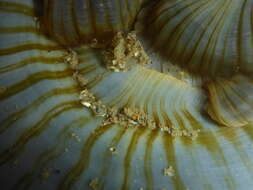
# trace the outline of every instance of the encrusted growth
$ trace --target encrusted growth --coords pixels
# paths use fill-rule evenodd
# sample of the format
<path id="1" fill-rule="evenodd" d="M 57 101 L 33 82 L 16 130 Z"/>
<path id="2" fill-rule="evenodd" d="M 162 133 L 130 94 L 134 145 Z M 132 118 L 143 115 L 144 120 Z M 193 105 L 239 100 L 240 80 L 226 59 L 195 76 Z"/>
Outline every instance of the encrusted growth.
<path id="1" fill-rule="evenodd" d="M 151 130 L 158 129 L 162 132 L 166 132 L 170 134 L 175 137 L 180 137 L 182 136 L 191 138 L 192 140 L 196 139 L 200 130 L 192 130 L 194 129 L 183 130 L 179 129 L 174 126 L 160 126 L 162 125 L 156 123 L 153 119 L 149 118 L 147 114 L 141 111 L 137 108 L 123 107 L 125 108 L 120 109 L 112 108 L 108 106 L 101 103 L 101 101 L 97 100 L 95 96 L 87 89 L 84 89 L 80 94 L 80 100 L 81 104 L 88 108 L 92 111 L 94 115 L 99 117 L 103 117 L 104 119 L 102 123 L 102 126 L 113 124 L 118 124 L 122 126 L 129 127 L 145 127 L 151 129 Z"/>
<path id="2" fill-rule="evenodd" d="M 94 115 L 101 117 L 106 117 L 108 113 L 107 107 L 100 102 L 102 101 L 97 100 L 93 94 L 86 89 L 82 90 L 79 97 L 82 105 L 86 107 L 91 109 Z"/>
<path id="3" fill-rule="evenodd" d="M 64 61 L 69 64 L 72 69 L 75 70 L 73 77 L 76 80 L 83 90 L 81 92 L 79 98 L 82 105 L 87 108 L 91 110 L 94 115 L 103 118 L 102 126 L 113 124 L 116 124 L 127 127 L 143 127 L 148 128 L 152 130 L 158 129 L 162 132 L 166 132 L 175 137 L 179 137 L 183 136 L 191 138 L 193 140 L 197 137 L 200 130 L 195 130 L 189 129 L 181 130 L 174 126 L 166 126 L 156 122 L 150 117 L 145 113 L 139 109 L 135 107 L 124 107 L 120 109 L 108 106 L 104 104 L 93 95 L 86 87 L 87 83 L 83 76 L 76 70 L 78 64 L 79 64 L 78 60 L 77 53 L 70 49 L 64 57 Z M 104 52 L 105 57 L 107 60 L 107 65 L 109 69 L 116 71 L 124 71 L 130 68 L 126 66 L 130 59 L 136 60 L 136 63 L 142 64 L 146 64 L 150 63 L 148 58 L 141 46 L 139 41 L 136 39 L 136 35 L 133 33 L 128 34 L 124 39 L 122 33 L 118 33 L 114 39 L 110 50 Z"/>
<path id="4" fill-rule="evenodd" d="M 68 51 L 66 55 L 64 55 L 63 59 L 65 63 L 69 64 L 72 69 L 76 69 L 76 67 L 79 63 L 77 55 L 77 53 L 71 49 L 68 49 Z"/>
<path id="5" fill-rule="evenodd" d="M 103 52 L 104 58 L 107 68 L 115 72 L 126 71 L 130 69 L 132 63 L 141 64 L 143 65 L 148 64 L 151 62 L 149 58 L 145 52 L 141 44 L 138 40 L 135 33 L 133 32 L 129 33 L 126 37 L 120 32 L 115 35 L 111 45 Z"/>
<path id="6" fill-rule="evenodd" d="M 152 129 L 156 129 L 156 125 L 154 121 L 148 118 L 147 114 L 144 113 L 140 111 L 136 108 L 132 108 L 126 107 L 122 109 L 118 109 L 109 107 L 101 103 L 101 101 L 97 100 L 93 94 L 86 89 L 84 89 L 80 94 L 80 98 L 81 104 L 88 108 L 92 111 L 94 115 L 99 117 L 103 117 L 104 119 L 102 123 L 103 126 L 111 124 L 118 124 L 129 127 L 142 127 L 146 126 Z"/>
<path id="7" fill-rule="evenodd" d="M 163 175 L 166 176 L 170 176 L 171 177 L 175 175 L 175 172 L 172 166 L 167 167 L 169 168 L 164 168 L 163 171 Z"/>

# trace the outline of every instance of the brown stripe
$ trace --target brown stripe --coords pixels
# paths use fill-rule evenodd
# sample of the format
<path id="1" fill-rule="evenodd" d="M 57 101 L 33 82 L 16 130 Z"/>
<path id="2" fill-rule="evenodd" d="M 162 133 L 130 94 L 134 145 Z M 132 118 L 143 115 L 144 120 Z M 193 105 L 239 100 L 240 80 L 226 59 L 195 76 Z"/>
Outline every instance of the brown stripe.
<path id="1" fill-rule="evenodd" d="M 77 35 L 77 39 L 76 39 L 77 41 L 82 40 L 81 37 L 81 36 L 77 20 L 78 20 L 77 17 L 76 13 L 75 8 L 76 1 L 74 0 L 70 0 L 71 2 L 70 1 L 71 7 L 70 9 L 71 13 L 72 20 L 74 28 L 74 29 Z"/>
<path id="2" fill-rule="evenodd" d="M 18 181 L 14 186 L 12 189 L 14 190 L 18 189 L 21 190 L 21 189 L 25 190 L 29 189 L 32 184 L 33 184 L 37 177 L 36 172 L 41 172 L 41 171 L 46 168 L 50 168 L 47 166 L 53 161 L 60 157 L 65 151 L 66 146 L 67 142 L 66 139 L 68 138 L 69 140 L 69 132 L 68 134 L 69 129 L 72 129 L 72 127 L 79 128 L 84 125 L 86 125 L 88 121 L 89 122 L 90 118 L 86 118 L 82 116 L 72 121 L 68 124 L 64 126 L 57 136 L 57 140 L 53 147 L 51 147 L 46 151 L 40 154 L 36 159 L 34 163 L 32 171 L 26 172 Z"/>
<path id="3" fill-rule="evenodd" d="M 26 144 L 32 139 L 36 137 L 37 137 L 49 127 L 50 127 L 49 123 L 54 119 L 58 117 L 65 112 L 75 109 L 80 109 L 83 107 L 79 102 L 75 101 L 68 101 L 70 102 L 65 102 L 58 105 L 54 107 L 45 114 L 40 121 L 39 121 L 34 125 L 30 127 L 27 128 L 19 137 L 15 144 L 14 143 L 11 147 L 0 153 L 0 165 L 2 165 L 12 160 L 18 156 L 23 150 L 24 149 Z"/>
<path id="4" fill-rule="evenodd" d="M 229 183 L 225 185 L 229 186 L 228 187 L 232 185 L 233 187 L 237 187 L 236 186 L 235 180 L 231 174 L 231 172 L 227 162 L 223 151 L 219 144 L 219 143 L 215 136 L 216 133 L 210 132 L 204 132 L 206 133 L 201 133 L 197 139 L 196 139 L 198 143 L 205 147 L 212 157 L 217 167 L 223 168 L 226 173 L 226 181 L 223 182 L 227 183 L 229 180 Z M 221 137 L 220 135 L 219 137 Z"/>
<path id="5" fill-rule="evenodd" d="M 57 45 L 46 45 L 35 43 L 31 43 L 29 44 L 25 44 L 13 47 L 2 49 L 0 49 L 0 56 L 8 55 L 21 52 L 23 51 L 32 50 L 42 50 L 49 51 L 58 50 L 62 50 L 63 48 Z"/>
<path id="6" fill-rule="evenodd" d="M 198 17 L 201 12 L 206 11 L 202 9 L 205 8 L 212 1 L 208 0 L 207 1 L 203 1 L 196 7 L 187 15 L 182 19 L 181 20 L 174 28 L 171 33 L 169 37 L 168 35 L 168 39 L 165 40 L 168 42 L 170 42 L 167 50 L 166 51 L 170 52 L 172 59 L 174 59 L 174 55 L 175 53 L 176 47 L 180 38 L 191 22 L 193 20 L 197 17 Z"/>
<path id="7" fill-rule="evenodd" d="M 237 64 L 240 64 L 242 60 L 242 56 L 244 56 L 242 46 L 243 38 L 245 35 L 245 33 L 243 31 L 243 25 L 244 19 L 243 15 L 245 11 L 248 0 L 243 0 L 242 7 L 237 9 L 238 10 L 240 10 L 240 12 L 236 14 L 240 14 L 240 17 L 238 25 L 237 40 Z M 236 24 L 238 23 L 233 23 Z"/>
<path id="8" fill-rule="evenodd" d="M 193 48 L 192 49 L 191 53 L 188 53 L 188 55 L 184 55 L 187 53 L 185 52 L 188 46 L 186 45 L 185 46 L 180 57 L 182 57 L 182 63 L 186 62 L 187 63 L 190 58 L 192 58 L 195 53 L 197 49 L 199 44 L 205 35 L 206 32 L 215 20 L 215 19 L 219 13 L 220 8 L 226 4 L 224 2 L 221 7 L 217 7 L 215 12 L 214 12 L 212 17 L 210 19 L 206 27 L 204 28 L 202 33 L 201 33 L 196 41 L 196 42 Z M 190 43 L 190 40 L 189 43 L 186 44 L 191 44 Z M 186 58 L 184 57 L 187 56 Z"/>
<path id="9" fill-rule="evenodd" d="M 152 158 L 153 144 L 155 140 L 156 139 L 158 134 L 158 130 L 155 130 L 150 132 L 149 137 L 147 141 L 145 153 L 144 168 L 145 177 L 146 177 L 147 190 L 152 190 L 153 188 L 153 182 L 152 165 Z"/>
<path id="10" fill-rule="evenodd" d="M 211 66 L 215 66 L 216 65 L 212 63 L 214 63 L 213 60 L 215 56 L 216 48 L 218 41 L 220 32 L 221 32 L 224 25 L 226 19 L 226 15 L 227 15 L 230 9 L 230 5 L 232 5 L 232 3 L 228 3 L 228 4 L 225 8 L 223 13 L 222 14 L 220 19 L 219 17 L 219 20 L 213 31 L 206 49 L 205 50 L 201 59 L 201 66 L 203 69 L 204 74 L 210 70 Z M 210 52 L 210 46 L 213 45 L 212 50 L 212 52 L 209 57 L 206 56 L 208 51 Z M 214 46 L 212 42 L 212 41 L 215 41 Z"/>
<path id="11" fill-rule="evenodd" d="M 240 163 L 242 163 L 248 171 L 248 172 L 252 179 L 253 177 L 253 165 L 252 158 L 250 158 L 248 154 L 244 151 L 242 150 L 245 149 L 245 145 L 242 144 L 244 143 L 240 141 L 240 136 L 238 136 L 243 130 L 244 127 L 239 127 L 241 128 L 227 128 L 224 130 L 220 130 L 220 132 L 231 145 L 233 145 L 233 147 L 236 151 L 236 155 L 240 157 L 241 161 Z M 229 178 L 230 180 L 228 181 L 233 181 L 235 180 L 231 180 L 231 178 Z"/>
<path id="12" fill-rule="evenodd" d="M 25 79 L 11 86 L 7 87 L 7 89 L 4 93 L 0 94 L 0 101 L 15 95 L 20 92 L 32 86 L 41 81 L 46 80 L 58 80 L 64 78 L 70 77 L 72 76 L 72 72 L 70 70 L 67 70 L 63 71 L 57 71 L 59 72 L 51 71 L 43 71 L 31 74 Z"/>
<path id="13" fill-rule="evenodd" d="M 96 70 L 97 68 L 97 66 L 93 64 L 89 65 L 86 64 L 88 63 L 85 63 L 85 67 L 80 69 L 78 69 L 78 73 L 79 73 L 83 75 L 88 74 L 91 72 Z M 80 59 L 80 62 L 91 62 L 92 61 Z"/>
<path id="14" fill-rule="evenodd" d="M 171 179 L 173 182 L 174 188 L 177 190 L 181 190 L 186 189 L 185 185 L 182 180 L 180 176 L 179 170 L 177 166 L 177 161 L 174 148 L 174 143 L 173 139 L 170 134 L 165 133 L 163 136 L 163 147 L 165 151 L 168 162 L 168 166 L 172 166 L 175 171 L 175 177 L 174 175 Z M 167 177 L 166 175 L 165 177 Z"/>
<path id="15" fill-rule="evenodd" d="M 25 117 L 25 115 L 29 113 L 29 111 L 30 111 L 35 108 L 42 104 L 50 98 L 62 95 L 73 94 L 73 93 L 77 93 L 81 90 L 77 87 L 79 86 L 71 86 L 69 87 L 61 88 L 57 88 L 43 94 L 31 103 L 31 104 L 24 108 L 19 110 L 18 111 L 11 114 L 9 114 L 9 116 L 0 123 L 0 134 L 1 134 L 6 131 L 9 127 L 19 119 Z"/>
<path id="16" fill-rule="evenodd" d="M 0 67 L 0 74 L 2 73 L 9 72 L 16 69 L 23 67 L 30 64 L 38 63 L 38 62 L 42 64 L 57 64 L 61 62 L 62 60 L 62 58 L 60 57 L 48 57 L 42 56 L 39 56 L 35 57 L 30 57 L 21 61 L 19 61 L 16 63 L 11 64 L 6 66 Z"/>
<path id="17" fill-rule="evenodd" d="M 131 163 L 133 156 L 133 155 L 136 150 L 137 145 L 140 138 L 144 133 L 146 130 L 145 131 L 142 127 L 141 129 L 137 128 L 132 137 L 125 156 L 124 163 L 124 179 L 121 188 L 121 190 L 125 190 L 129 189 L 129 184 L 131 176 L 131 170 L 132 168 Z"/>
<path id="18" fill-rule="evenodd" d="M 93 0 L 87 0 L 86 2 L 88 13 L 89 18 L 88 18 L 90 21 L 90 25 L 93 30 L 93 35 L 91 36 L 95 36 L 98 35 L 96 29 L 96 21 L 95 12 L 94 12 L 92 4 L 93 4 L 92 1 Z"/>
<path id="19" fill-rule="evenodd" d="M 101 188 L 103 189 L 105 184 L 104 183 L 106 179 L 107 175 L 108 172 L 111 166 L 111 162 L 113 154 L 113 153 L 107 150 L 106 150 L 104 154 L 103 161 L 103 168 L 101 170 L 99 179 L 100 179 Z M 116 148 L 116 152 L 115 154 L 117 154 L 117 147 L 124 134 L 126 133 L 127 129 L 126 127 L 120 127 L 119 131 L 117 133 L 110 144 L 111 145 L 107 148 L 113 147 Z M 116 156 L 118 155 L 114 155 Z"/>
<path id="20" fill-rule="evenodd" d="M 91 134 L 88 138 L 86 142 L 85 142 L 81 151 L 80 158 L 77 163 L 73 166 L 65 176 L 60 184 L 59 183 L 58 190 L 69 190 L 80 177 L 83 172 L 85 172 L 85 171 L 89 165 L 90 161 L 90 154 L 93 147 L 97 140 L 106 132 L 113 127 L 111 126 L 113 125 L 106 125 L 108 126 L 97 127 Z"/>
<path id="21" fill-rule="evenodd" d="M 33 8 L 28 6 L 24 4 L 11 2 L 0 2 L 0 11 L 4 11 L 9 12 L 19 13 L 30 16 L 34 16 L 34 13 Z"/>
<path id="22" fill-rule="evenodd" d="M 181 13 L 186 9 L 190 7 L 196 3 L 199 3 L 199 0 L 195 0 L 197 1 L 192 2 L 189 4 L 183 7 L 182 7 L 179 9 L 166 20 L 166 22 L 162 23 L 159 28 L 156 29 L 158 33 L 162 31 L 160 30 L 164 30 L 163 29 L 170 21 L 171 20 L 177 16 Z M 160 14 L 164 13 L 166 14 L 165 12 L 169 10 L 169 9 L 174 7 L 175 6 L 171 6 L 171 7 L 160 12 Z M 151 22 L 150 25 L 155 24 Z M 158 18 L 158 22 L 159 22 L 159 18 L 157 17 Z M 152 21 L 154 22 L 157 20 Z M 159 36 L 158 34 L 157 36 Z"/>
<path id="23" fill-rule="evenodd" d="M 97 77 L 94 77 L 91 81 L 90 79 L 89 83 L 85 86 L 90 89 L 94 87 L 106 77 L 110 74 L 109 72 L 105 72 L 103 73 L 102 73 L 98 75 L 95 76 Z M 103 98 L 101 97 L 100 97 L 97 93 L 96 95 L 97 99 Z"/>
<path id="24" fill-rule="evenodd" d="M 251 124 L 250 124 L 243 126 L 242 129 L 245 133 L 251 140 L 253 143 L 253 125 Z"/>

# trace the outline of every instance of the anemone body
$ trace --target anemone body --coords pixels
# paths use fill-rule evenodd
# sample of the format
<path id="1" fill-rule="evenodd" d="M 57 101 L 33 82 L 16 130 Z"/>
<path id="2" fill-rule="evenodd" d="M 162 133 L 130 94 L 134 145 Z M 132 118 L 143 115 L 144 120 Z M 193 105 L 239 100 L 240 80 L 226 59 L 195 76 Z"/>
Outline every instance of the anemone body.
<path id="1" fill-rule="evenodd" d="M 204 81 L 202 77 L 199 85 L 183 80 L 169 73 L 167 74 L 134 63 L 130 70 L 123 72 L 113 72 L 104 66 L 103 49 L 86 46 L 88 40 L 96 38 L 108 41 L 118 31 L 126 32 L 132 30 L 138 14 L 141 10 L 142 1 L 126 0 L 91 1 L 87 0 L 57 1 L 43 1 L 43 4 L 30 0 L 0 0 L 0 162 L 0 177 L 3 190 L 15 189 L 58 190 L 82 189 L 125 190 L 147 189 L 152 190 L 172 189 L 177 190 L 249 190 L 253 185 L 253 150 L 252 146 L 253 134 L 251 102 L 252 82 L 248 73 L 238 72 L 230 78 L 219 78 L 214 75 L 215 80 Z M 152 32 L 150 27 L 156 30 L 161 19 L 168 23 L 162 33 L 153 34 L 156 41 L 164 43 L 159 35 L 172 39 L 163 50 L 168 50 L 171 43 L 180 46 L 184 43 L 184 32 L 191 31 L 196 19 L 205 26 L 210 13 L 222 16 L 222 10 L 227 6 L 235 7 L 226 14 L 232 14 L 236 7 L 245 7 L 241 10 L 242 23 L 249 22 L 248 13 L 252 6 L 252 1 L 198 1 L 160 0 L 151 10 L 149 6 L 139 19 L 147 18 L 144 23 L 141 19 L 142 28 L 147 28 L 147 32 Z M 119 109 L 127 107 L 135 107 L 147 114 L 149 120 L 153 120 L 158 128 L 152 129 L 145 126 L 137 127 L 130 127 L 121 123 L 102 125 L 103 119 L 81 104 L 79 98 L 80 93 L 84 88 L 88 90 L 105 105 Z M 242 40 L 236 44 L 242 44 L 240 51 L 240 63 L 251 64 L 251 44 Z M 65 57 L 70 48 L 77 54 L 78 64 L 74 69 L 66 62 Z M 182 25 L 172 29 L 178 32 L 172 34 L 165 30 L 175 27 L 173 19 L 167 19 L 167 15 L 174 15 L 175 21 L 182 21 Z M 224 29 L 234 17 L 227 21 L 221 20 L 220 31 L 222 35 L 228 30 Z M 200 130 L 196 139 L 181 132 Z M 168 64 L 167 58 L 157 63 L 157 57 L 149 54 L 154 64 Z M 151 48 L 149 43 L 145 48 L 158 54 L 165 55 L 155 46 Z M 85 82 L 85 87 L 80 85 L 73 76 L 77 73 Z M 239 26 L 235 30 L 245 35 L 252 32 L 241 32 L 249 29 L 244 23 L 242 31 Z M 234 50 L 231 57 L 225 60 L 225 65 L 229 65 L 234 58 Z M 207 39 L 209 33 L 203 33 L 203 29 L 194 28 Z M 230 55 L 229 49 L 223 50 L 225 58 Z M 213 48 L 214 55 L 218 56 L 220 49 Z M 203 53 L 196 48 L 196 59 Z M 174 65 L 180 65 L 174 57 L 171 61 Z M 151 20 L 155 21 L 154 25 L 144 25 Z M 144 34 L 140 34 L 140 38 L 146 39 Z M 241 51 L 250 56 L 244 57 Z M 194 80 L 191 71 L 188 75 Z M 201 12 L 205 17 L 198 17 Z M 188 17 L 180 17 L 183 13 Z M 173 36 L 181 34 L 181 38 Z"/>

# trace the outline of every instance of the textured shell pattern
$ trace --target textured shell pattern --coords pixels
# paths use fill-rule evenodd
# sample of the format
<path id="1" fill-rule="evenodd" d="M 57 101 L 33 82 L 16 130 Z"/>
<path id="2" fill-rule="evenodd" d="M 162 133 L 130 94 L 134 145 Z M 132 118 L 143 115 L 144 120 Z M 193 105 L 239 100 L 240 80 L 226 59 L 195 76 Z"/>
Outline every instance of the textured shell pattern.
<path id="1" fill-rule="evenodd" d="M 0 180 L 1 189 L 75 190 L 188 190 L 249 190 L 253 185 L 253 144 L 252 107 L 253 82 L 251 76 L 253 60 L 253 15 L 252 11 L 253 0 L 163 0 L 155 1 L 127 0 L 56 0 L 52 1 L 14 0 L 0 0 Z M 198 80 L 197 84 L 183 80 L 180 77 L 134 63 L 130 70 L 123 72 L 113 72 L 104 66 L 103 49 L 87 46 L 95 37 L 101 44 L 110 41 L 117 32 L 121 31 L 126 34 L 133 30 L 139 30 L 137 36 L 143 44 L 154 64 L 176 65 L 189 76 L 191 81 Z M 146 113 L 149 120 L 153 120 L 157 126 L 168 126 L 173 132 L 163 131 L 160 127 L 153 129 L 144 126 L 138 127 L 129 127 L 121 123 L 102 125 L 104 119 L 93 114 L 91 110 L 80 103 L 80 92 L 85 88 L 79 84 L 74 76 L 77 70 L 81 79 L 86 81 L 84 87 L 105 105 L 119 109 L 134 107 Z M 78 64 L 74 69 L 64 59 L 70 48 L 77 56 Z M 199 131 L 197 138 L 174 134 L 179 131 Z"/>

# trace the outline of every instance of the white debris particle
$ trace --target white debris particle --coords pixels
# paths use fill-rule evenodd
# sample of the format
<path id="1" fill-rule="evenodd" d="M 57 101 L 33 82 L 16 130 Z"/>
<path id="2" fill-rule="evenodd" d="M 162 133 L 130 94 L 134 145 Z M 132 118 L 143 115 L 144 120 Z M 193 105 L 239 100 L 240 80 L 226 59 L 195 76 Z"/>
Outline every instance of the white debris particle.
<path id="1" fill-rule="evenodd" d="M 89 42 L 88 41 L 87 47 L 94 48 L 95 49 L 99 49 L 106 48 L 106 44 L 105 46 L 106 42 L 105 44 L 104 42 L 100 40 L 99 42 L 98 39 L 94 38 Z"/>
<path id="2" fill-rule="evenodd" d="M 163 171 L 163 175 L 166 176 L 170 176 L 171 177 L 175 175 L 175 172 L 172 166 L 167 167 L 169 168 L 164 168 Z"/>
<path id="3" fill-rule="evenodd" d="M 83 102 L 82 100 L 81 104 L 82 102 L 82 106 L 83 104 L 84 106 L 89 108 L 90 106 L 91 108 L 91 104 L 88 102 Z"/>
<path id="4" fill-rule="evenodd" d="M 197 130 L 191 129 L 179 129 L 173 126 L 169 128 L 168 132 L 174 137 L 187 137 L 193 140 L 195 140 L 198 136 L 200 132 L 200 129 L 195 129 Z"/>
<path id="5" fill-rule="evenodd" d="M 92 39 L 91 43 L 91 47 L 96 47 L 98 43 L 98 41 L 95 37 L 94 39 Z"/>
<path id="6" fill-rule="evenodd" d="M 110 147 L 110 149 L 108 149 L 112 152 L 115 152 L 116 150 L 116 148 L 114 147 Z"/>
<path id="7" fill-rule="evenodd" d="M 36 22 L 38 22 L 39 18 L 37 17 L 33 17 L 33 20 Z"/>
<path id="8" fill-rule="evenodd" d="M 71 49 L 69 49 L 67 53 L 64 57 L 64 62 L 69 64 L 72 69 L 75 69 L 79 63 L 77 55 L 77 53 Z"/>
<path id="9" fill-rule="evenodd" d="M 112 154 L 118 154 L 118 153 L 115 147 L 110 147 L 109 150 Z"/>
<path id="10" fill-rule="evenodd" d="M 69 135 L 72 137 L 76 136 L 75 135 L 75 133 L 71 132 Z"/>
<path id="11" fill-rule="evenodd" d="M 69 137 L 73 137 L 77 142 L 79 142 L 81 141 L 80 137 L 76 134 L 72 132 L 68 134 L 71 136 Z"/>

